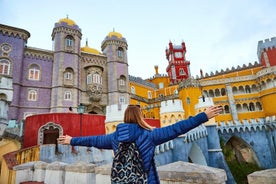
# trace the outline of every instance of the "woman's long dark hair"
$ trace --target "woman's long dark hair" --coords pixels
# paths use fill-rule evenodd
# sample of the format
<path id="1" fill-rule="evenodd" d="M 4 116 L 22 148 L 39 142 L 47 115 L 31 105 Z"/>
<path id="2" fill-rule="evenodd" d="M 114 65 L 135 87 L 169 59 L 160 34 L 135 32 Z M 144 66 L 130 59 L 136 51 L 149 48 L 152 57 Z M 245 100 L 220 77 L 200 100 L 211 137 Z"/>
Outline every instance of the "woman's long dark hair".
<path id="1" fill-rule="evenodd" d="M 140 111 L 140 106 L 138 105 L 129 105 L 125 111 L 124 116 L 124 122 L 127 123 L 135 123 L 139 125 L 141 127 L 148 130 L 152 130 L 154 128 L 148 124 L 148 123 L 144 121 L 141 110 Z"/>

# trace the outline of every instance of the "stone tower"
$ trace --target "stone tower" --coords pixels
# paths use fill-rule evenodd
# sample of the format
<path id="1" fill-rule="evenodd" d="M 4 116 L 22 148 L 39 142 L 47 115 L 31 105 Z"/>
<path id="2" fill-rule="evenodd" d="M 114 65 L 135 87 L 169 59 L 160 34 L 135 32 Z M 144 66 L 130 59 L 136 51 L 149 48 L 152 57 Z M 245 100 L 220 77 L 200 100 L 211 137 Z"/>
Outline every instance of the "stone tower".
<path id="1" fill-rule="evenodd" d="M 82 35 L 81 30 L 76 23 L 72 20 L 68 18 L 58 20 L 60 21 L 56 23 L 52 33 L 53 47 L 54 58 L 53 67 L 52 83 L 51 102 L 51 112 L 62 112 L 66 111 L 70 107 L 75 107 L 82 102 L 80 98 L 82 89 L 81 88 L 81 78 L 80 47 L 80 43 Z"/>
<path id="2" fill-rule="evenodd" d="M 257 53 L 259 61 L 262 65 L 266 67 L 275 66 L 276 64 L 276 48 L 275 50 L 276 42 L 276 37 L 272 37 L 269 41 L 269 39 L 265 39 L 263 42 L 262 40 L 258 42 Z"/>
<path id="3" fill-rule="evenodd" d="M 188 60 L 187 62 L 185 57 L 186 53 L 186 47 L 184 42 L 181 43 L 181 45 L 173 45 L 171 41 L 169 44 L 169 49 L 166 49 L 166 57 L 169 63 L 169 64 L 166 69 L 170 79 L 170 83 L 175 84 L 176 84 L 190 77 L 190 69 L 189 67 L 190 63 Z"/>
<path id="4" fill-rule="evenodd" d="M 101 46 L 103 54 L 105 54 L 107 58 L 107 82 L 108 90 L 107 88 L 108 98 L 108 105 L 118 105 L 118 109 L 121 109 L 122 105 L 129 104 L 129 96 L 128 87 L 129 81 L 128 66 L 127 51 L 128 47 L 126 39 L 119 33 L 113 31 L 108 34 L 103 41 Z"/>

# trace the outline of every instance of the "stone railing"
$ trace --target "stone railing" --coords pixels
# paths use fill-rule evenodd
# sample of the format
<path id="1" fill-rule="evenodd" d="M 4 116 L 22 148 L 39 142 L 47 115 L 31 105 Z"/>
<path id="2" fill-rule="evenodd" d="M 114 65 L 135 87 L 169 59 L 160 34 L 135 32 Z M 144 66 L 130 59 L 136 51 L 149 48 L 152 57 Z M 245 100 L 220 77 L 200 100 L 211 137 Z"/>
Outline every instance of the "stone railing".
<path id="1" fill-rule="evenodd" d="M 98 167 L 94 164 L 83 162 L 79 162 L 71 164 L 67 164 L 63 162 L 58 162 L 48 163 L 40 161 L 36 162 L 31 162 L 24 164 L 19 165 L 12 168 L 16 171 L 16 176 L 15 183 L 17 184 L 25 182 L 41 182 L 55 184 L 73 184 L 77 183 L 86 184 L 106 184 L 110 183 L 111 164 L 103 165 Z M 208 183 L 217 184 L 223 184 L 227 181 L 226 174 L 224 170 L 180 161 L 158 167 L 158 171 L 160 178 L 161 184 L 186 184 L 190 183 L 210 184 Z"/>
<path id="2" fill-rule="evenodd" d="M 26 182 L 36 182 L 56 184 L 73 184 L 77 183 L 86 184 L 110 184 L 111 164 L 99 166 L 89 163 L 81 161 L 75 163 L 69 164 L 62 162 L 56 162 L 48 163 L 39 161 L 18 165 L 12 168 L 16 172 L 15 184 Z M 223 184 L 227 183 L 227 179 L 226 172 L 221 169 L 180 161 L 176 162 L 161 166 L 157 168 L 161 184 Z M 266 169 L 268 170 L 257 171 L 247 176 L 249 184 L 258 184 L 262 183 L 271 184 L 275 184 L 276 178 L 276 169 Z"/>

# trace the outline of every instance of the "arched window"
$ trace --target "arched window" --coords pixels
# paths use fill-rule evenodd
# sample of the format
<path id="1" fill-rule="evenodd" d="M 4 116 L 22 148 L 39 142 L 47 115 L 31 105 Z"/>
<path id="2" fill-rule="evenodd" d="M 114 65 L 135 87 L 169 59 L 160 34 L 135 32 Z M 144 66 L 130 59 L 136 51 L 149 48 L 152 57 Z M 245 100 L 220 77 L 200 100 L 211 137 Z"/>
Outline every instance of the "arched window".
<path id="1" fill-rule="evenodd" d="M 249 105 L 249 111 L 255 111 L 255 108 L 254 103 L 251 102 Z"/>
<path id="2" fill-rule="evenodd" d="M 93 80 L 92 78 L 93 82 L 93 83 L 98 84 L 102 84 L 102 78 L 100 74 L 96 73 L 95 72 L 92 76 Z"/>
<path id="3" fill-rule="evenodd" d="M 252 92 L 254 93 L 258 92 L 258 89 L 256 85 L 254 83 L 252 86 Z"/>
<path id="4" fill-rule="evenodd" d="M 248 106 L 245 102 L 243 105 L 243 112 L 248 112 L 249 110 Z"/>
<path id="5" fill-rule="evenodd" d="M 72 98 L 71 91 L 65 91 L 64 94 L 64 100 L 72 100 Z"/>
<path id="6" fill-rule="evenodd" d="M 152 92 L 150 91 L 148 91 L 148 99 L 152 99 Z"/>
<path id="7" fill-rule="evenodd" d="M 65 40 L 65 44 L 66 48 L 73 48 L 74 44 L 74 38 L 72 36 L 68 35 L 69 36 L 66 36 Z"/>
<path id="8" fill-rule="evenodd" d="M 136 94 L 135 87 L 133 86 L 131 86 L 131 92 L 132 94 Z"/>
<path id="9" fill-rule="evenodd" d="M 164 84 L 165 83 L 161 82 L 159 84 L 159 89 L 163 89 L 164 88 Z"/>
<path id="10" fill-rule="evenodd" d="M 247 84 L 245 87 L 245 92 L 247 93 L 251 93 L 251 90 L 249 86 Z"/>
<path id="11" fill-rule="evenodd" d="M 229 106 L 227 105 L 225 105 L 224 108 L 225 113 L 229 113 L 230 111 L 229 110 Z"/>
<path id="12" fill-rule="evenodd" d="M 210 89 L 209 92 L 210 97 L 214 97 L 214 93 L 213 90 Z"/>
<path id="13" fill-rule="evenodd" d="M 256 110 L 261 111 L 262 109 L 261 103 L 260 102 L 256 102 Z"/>
<path id="14" fill-rule="evenodd" d="M 237 104 L 236 106 L 237 112 L 242 112 L 243 111 L 242 108 L 241 104 Z"/>
<path id="15" fill-rule="evenodd" d="M 273 83 L 271 79 L 267 79 L 266 82 L 267 89 L 268 88 L 272 88 L 273 87 Z"/>
<path id="16" fill-rule="evenodd" d="M 238 92 L 237 86 L 236 88 L 235 85 L 232 89 L 233 95 L 237 94 Z"/>
<path id="17" fill-rule="evenodd" d="M 92 78 L 92 74 L 88 74 L 87 77 L 86 82 L 87 80 L 87 84 L 92 84 L 92 80 L 93 82 Z"/>
<path id="18" fill-rule="evenodd" d="M 73 78 L 73 70 L 68 68 L 68 69 L 65 70 L 64 75 L 64 79 L 67 80 L 72 80 Z"/>
<path id="19" fill-rule="evenodd" d="M 37 101 L 37 90 L 33 89 L 29 89 L 28 92 L 28 100 L 31 101 Z"/>
<path id="20" fill-rule="evenodd" d="M 125 76 L 121 75 L 123 76 L 120 76 L 119 81 L 119 86 L 125 86 L 126 84 L 126 80 Z"/>
<path id="21" fill-rule="evenodd" d="M 120 96 L 119 100 L 119 104 L 125 104 L 125 97 L 124 96 Z"/>
<path id="22" fill-rule="evenodd" d="M 245 93 L 244 92 L 244 87 L 243 86 L 239 86 L 239 94 Z"/>
<path id="23" fill-rule="evenodd" d="M 182 75 L 186 75 L 186 73 L 183 68 L 180 68 L 179 70 L 179 74 Z"/>
<path id="24" fill-rule="evenodd" d="M 9 75 L 10 71 L 10 62 L 6 59 L 1 59 L 0 62 L 0 74 L 5 75 Z"/>
<path id="25" fill-rule="evenodd" d="M 220 93 L 219 89 L 215 89 L 215 96 L 221 96 Z"/>
<path id="26" fill-rule="evenodd" d="M 227 95 L 226 94 L 225 88 L 221 88 L 221 95 L 223 96 Z"/>
<path id="27" fill-rule="evenodd" d="M 67 85 L 73 85 L 73 80 L 74 76 L 73 69 L 71 68 L 66 68 L 64 72 L 64 84 Z"/>
<path id="28" fill-rule="evenodd" d="M 189 106 L 190 102 L 190 98 L 188 96 L 186 99 L 186 102 Z"/>
<path id="29" fill-rule="evenodd" d="M 37 64 L 34 64 L 30 65 L 29 69 L 28 78 L 30 80 L 40 80 L 40 68 Z"/>
<path id="30" fill-rule="evenodd" d="M 121 47 L 119 47 L 117 51 L 118 57 L 121 58 L 123 57 L 123 48 Z"/>

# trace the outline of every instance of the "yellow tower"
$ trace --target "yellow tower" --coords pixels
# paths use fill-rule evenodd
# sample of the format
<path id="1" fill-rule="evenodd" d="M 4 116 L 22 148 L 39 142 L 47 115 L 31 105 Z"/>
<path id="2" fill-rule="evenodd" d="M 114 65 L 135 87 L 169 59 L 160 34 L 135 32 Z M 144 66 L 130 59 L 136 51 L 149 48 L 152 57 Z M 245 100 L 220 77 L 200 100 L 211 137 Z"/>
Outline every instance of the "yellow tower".
<path id="1" fill-rule="evenodd" d="M 179 84 L 179 89 L 178 87 L 179 95 L 179 99 L 181 99 L 182 100 L 183 108 L 185 112 L 185 119 L 189 117 L 189 116 L 193 116 L 196 114 L 195 107 L 195 106 L 198 102 L 199 97 L 202 95 L 199 83 L 199 81 L 191 78 L 188 78 Z"/>

